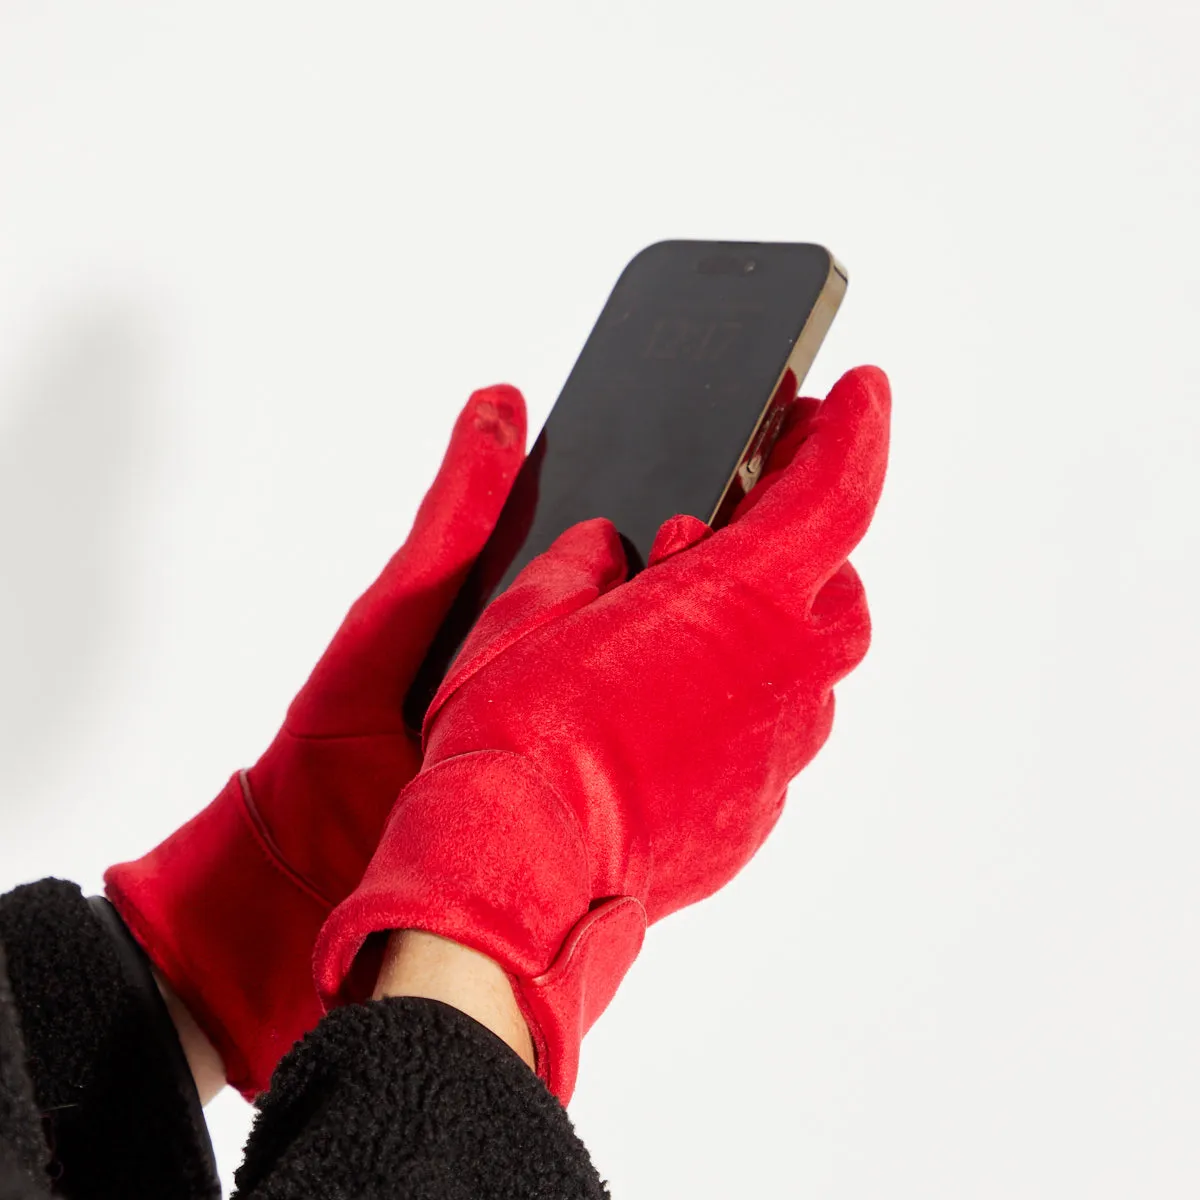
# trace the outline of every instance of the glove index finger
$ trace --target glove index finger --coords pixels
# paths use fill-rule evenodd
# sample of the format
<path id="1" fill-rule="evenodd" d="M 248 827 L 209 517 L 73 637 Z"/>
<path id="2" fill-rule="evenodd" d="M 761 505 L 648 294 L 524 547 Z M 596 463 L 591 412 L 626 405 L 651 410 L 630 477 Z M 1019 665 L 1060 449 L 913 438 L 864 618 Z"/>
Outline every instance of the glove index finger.
<path id="1" fill-rule="evenodd" d="M 406 690 L 444 618 L 470 566 L 490 536 L 524 458 L 526 415 L 522 393 L 507 384 L 476 390 L 460 412 L 435 479 L 421 503 L 408 538 L 352 607 L 289 712 L 289 722 L 299 731 L 326 734 L 403 726 L 396 698 Z"/>
<path id="2" fill-rule="evenodd" d="M 490 535 L 523 459 L 526 435 L 526 413 L 523 397 L 515 387 L 501 384 L 474 392 L 458 416 L 441 466 L 419 508 L 406 548 L 407 557 L 440 572 L 474 560 Z"/>
<path id="3" fill-rule="evenodd" d="M 876 367 L 860 367 L 846 373 L 807 421 L 807 435 L 793 458 L 753 505 L 749 505 L 710 545 L 722 542 L 761 584 L 776 578 L 787 587 L 820 585 L 836 571 L 865 533 L 881 494 L 888 458 L 891 404 L 890 388 L 886 375 Z"/>

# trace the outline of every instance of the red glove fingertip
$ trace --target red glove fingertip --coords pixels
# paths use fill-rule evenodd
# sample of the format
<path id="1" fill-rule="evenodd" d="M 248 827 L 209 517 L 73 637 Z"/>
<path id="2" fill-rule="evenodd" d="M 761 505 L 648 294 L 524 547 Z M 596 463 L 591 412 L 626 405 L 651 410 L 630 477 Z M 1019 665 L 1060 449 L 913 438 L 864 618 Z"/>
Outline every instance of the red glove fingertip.
<path id="1" fill-rule="evenodd" d="M 698 518 L 689 514 L 679 514 L 670 518 L 660 526 L 649 555 L 647 565 L 652 567 L 672 556 L 697 544 L 712 535 L 713 531 L 710 526 Z"/>
<path id="2" fill-rule="evenodd" d="M 519 447 L 523 455 L 526 433 L 526 410 L 522 393 L 512 385 L 499 384 L 473 392 L 457 424 L 465 426 L 469 420 L 477 434 L 490 439 L 502 448 Z"/>

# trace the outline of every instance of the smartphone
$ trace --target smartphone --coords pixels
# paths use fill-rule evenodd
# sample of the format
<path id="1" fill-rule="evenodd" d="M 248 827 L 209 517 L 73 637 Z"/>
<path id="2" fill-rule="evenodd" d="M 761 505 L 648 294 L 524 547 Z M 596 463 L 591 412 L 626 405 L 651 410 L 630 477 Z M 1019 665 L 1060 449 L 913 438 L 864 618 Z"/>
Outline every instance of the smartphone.
<path id="1" fill-rule="evenodd" d="M 623 270 L 556 402 L 518 475 L 493 533 L 469 573 L 405 700 L 404 713 L 410 729 L 419 730 L 432 697 L 479 614 L 529 562 L 576 522 L 600 516 L 612 519 L 624 543 L 632 575 L 643 567 L 660 524 L 673 515 L 687 512 L 719 528 L 757 479 L 768 456 L 783 414 L 781 385 L 790 371 L 801 384 L 846 292 L 847 273 L 826 248 L 812 244 L 690 241 L 661 241 L 639 252 Z"/>

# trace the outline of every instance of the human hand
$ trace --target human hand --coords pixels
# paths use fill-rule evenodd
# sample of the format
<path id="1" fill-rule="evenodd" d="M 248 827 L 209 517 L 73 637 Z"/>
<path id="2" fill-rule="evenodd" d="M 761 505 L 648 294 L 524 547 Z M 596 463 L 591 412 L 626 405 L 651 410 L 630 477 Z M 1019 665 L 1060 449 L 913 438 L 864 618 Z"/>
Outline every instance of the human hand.
<path id="1" fill-rule="evenodd" d="M 459 417 L 438 475 L 420 507 L 409 538 L 351 610 L 290 708 L 275 740 L 253 768 L 235 773 L 215 801 L 146 856 L 111 868 L 105 876 L 107 894 L 170 988 L 220 1054 L 228 1080 L 249 1098 L 266 1087 L 275 1063 L 319 1018 L 323 1009 L 312 983 L 311 956 L 316 934 L 331 908 L 352 890 L 371 856 L 395 797 L 420 767 L 420 747 L 404 727 L 401 706 L 405 693 L 471 562 L 490 534 L 524 454 L 525 403 L 516 389 L 501 386 L 475 392 Z"/>
<path id="2" fill-rule="evenodd" d="M 882 371 L 863 367 L 844 376 L 822 405 L 798 404 L 761 483 L 743 501 L 730 525 L 715 533 L 693 517 L 675 517 L 662 527 L 646 569 L 629 582 L 619 537 L 606 520 L 584 522 L 559 538 L 484 612 L 428 710 L 423 770 L 400 796 L 362 883 L 331 915 L 319 938 L 315 960 L 318 986 L 330 998 L 355 999 L 354 963 L 368 935 L 394 929 L 423 929 L 485 953 L 508 971 L 536 1049 L 539 1074 L 564 1102 L 573 1089 L 580 1038 L 608 1002 L 640 947 L 646 924 L 718 890 L 753 856 L 779 817 L 787 784 L 824 743 L 833 720 L 833 685 L 864 656 L 870 637 L 863 586 L 845 559 L 866 531 L 882 487 L 887 457 L 891 394 Z"/>

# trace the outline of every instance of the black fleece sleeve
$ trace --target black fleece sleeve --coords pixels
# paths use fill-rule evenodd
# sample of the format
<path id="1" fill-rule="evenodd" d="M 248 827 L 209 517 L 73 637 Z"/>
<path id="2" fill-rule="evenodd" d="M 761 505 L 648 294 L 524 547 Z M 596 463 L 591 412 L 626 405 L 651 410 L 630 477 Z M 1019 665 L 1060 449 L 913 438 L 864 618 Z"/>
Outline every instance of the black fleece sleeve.
<path id="1" fill-rule="evenodd" d="M 174 1029 L 139 949 L 104 900 L 89 903 L 74 884 L 51 879 L 20 887 L 0 897 L 0 942 L 6 955 L 12 999 L 23 1036 L 28 1075 L 50 1148 L 49 1172 L 55 1195 L 77 1200 L 129 1200 L 135 1196 L 166 1200 L 209 1200 L 220 1195 L 213 1154 L 196 1092 Z"/>
<path id="2" fill-rule="evenodd" d="M 281 1061 L 260 1108 L 237 1179 L 239 1200 L 504 1200 L 605 1200 L 608 1194 L 562 1107 L 508 1045 L 466 1015 L 434 1000 L 393 999 L 335 1010 Z M 0 1127 L 1 1200 L 28 1192 L 4 1192 L 5 1169 L 36 1186 L 32 1162 L 48 1162 L 54 1195 L 80 1200 L 150 1197 L 160 1200 L 210 1200 L 219 1194 L 211 1149 L 195 1090 L 172 1025 L 135 943 L 104 901 L 87 902 L 74 884 L 45 879 L 0 896 L 0 945 L 7 954 L 11 995 L 0 991 L 0 1013 L 20 1018 L 0 1027 Z M 35 1126 L 39 1113 L 48 1146 Z"/>
<path id="3" fill-rule="evenodd" d="M 484 1027 L 452 1007 L 427 999 L 397 998 L 337 1009 L 281 1061 L 264 1098 L 238 1174 L 236 1200 L 385 1200 L 600 1200 L 608 1195 L 564 1109 L 510 1047 Z"/>
<path id="4" fill-rule="evenodd" d="M 49 1156 L 27 1069 L 27 1057 L 21 1032 L 19 1018 L 8 981 L 4 955 L 0 949 L 0 1200 L 45 1200 L 49 1195 L 46 1172 Z"/>

